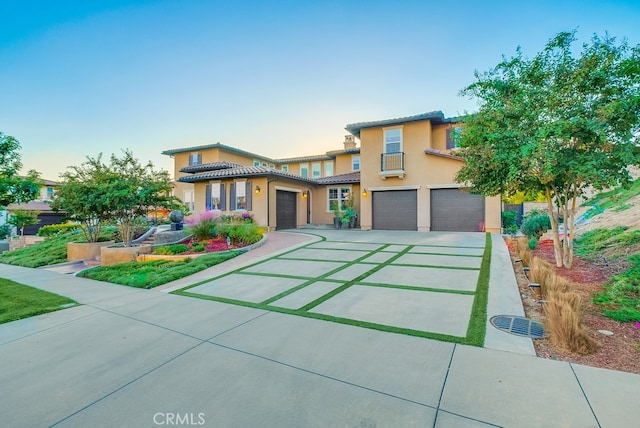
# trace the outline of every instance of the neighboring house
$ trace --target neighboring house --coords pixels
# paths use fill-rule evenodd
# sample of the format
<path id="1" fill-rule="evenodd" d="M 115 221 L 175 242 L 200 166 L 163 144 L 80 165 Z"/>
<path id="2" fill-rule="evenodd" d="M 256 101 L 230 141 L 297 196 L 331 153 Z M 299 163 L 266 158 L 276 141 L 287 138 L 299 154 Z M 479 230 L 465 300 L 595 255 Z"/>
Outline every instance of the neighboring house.
<path id="1" fill-rule="evenodd" d="M 445 118 L 442 112 L 437 111 L 408 117 L 347 125 L 346 130 L 351 134 L 346 137 L 343 149 L 306 157 L 273 159 L 217 143 L 209 145 L 168 150 L 161 153 L 174 157 L 176 185 L 173 193 L 187 203 L 194 214 L 216 209 L 225 212 L 250 211 L 258 223 L 274 230 L 300 227 L 306 224 L 332 224 L 334 215 L 332 209 L 352 196 L 362 229 L 379 229 L 433 231 L 500 231 L 500 197 L 487 198 L 467 193 L 454 178 L 464 160 L 456 156 L 452 136 L 460 126 L 455 118 Z M 361 141 L 360 148 L 356 147 L 355 137 Z"/>
<path id="2" fill-rule="evenodd" d="M 55 212 L 51 209 L 50 204 L 52 202 L 56 187 L 58 186 L 58 182 L 50 180 L 43 179 L 39 197 L 36 199 L 27 203 L 17 204 L 10 204 L 2 216 L 2 224 L 6 223 L 9 212 L 14 209 L 23 209 L 29 211 L 37 211 L 40 221 L 38 224 L 25 227 L 24 232 L 25 235 L 35 235 L 41 226 L 52 224 L 57 224 L 63 222 L 65 214 L 61 212 Z"/>

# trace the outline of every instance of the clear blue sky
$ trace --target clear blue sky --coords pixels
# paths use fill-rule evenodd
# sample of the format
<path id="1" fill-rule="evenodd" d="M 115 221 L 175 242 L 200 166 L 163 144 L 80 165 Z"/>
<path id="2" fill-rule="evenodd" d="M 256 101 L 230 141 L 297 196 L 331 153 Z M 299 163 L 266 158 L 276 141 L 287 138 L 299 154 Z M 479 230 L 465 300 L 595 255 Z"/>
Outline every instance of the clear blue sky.
<path id="1" fill-rule="evenodd" d="M 595 33 L 627 38 L 631 45 L 640 44 L 640 2 L 636 0 L 618 1 L 426 1 L 270 1 L 141 0 L 1 0 L 0 5 L 0 130 L 20 140 L 24 167 L 40 171 L 44 178 L 56 180 L 68 165 L 80 165 L 87 156 L 108 155 L 130 148 L 136 157 L 171 171 L 171 158 L 159 154 L 166 149 L 219 142 L 276 158 L 322 153 L 342 147 L 346 123 L 393 118 L 438 110 L 451 117 L 475 109 L 475 102 L 459 96 L 459 90 L 474 81 L 474 70 L 485 71 L 498 63 L 502 55 L 512 56 L 518 44 L 531 57 L 559 31 L 577 29 L 579 41 L 586 41 Z"/>

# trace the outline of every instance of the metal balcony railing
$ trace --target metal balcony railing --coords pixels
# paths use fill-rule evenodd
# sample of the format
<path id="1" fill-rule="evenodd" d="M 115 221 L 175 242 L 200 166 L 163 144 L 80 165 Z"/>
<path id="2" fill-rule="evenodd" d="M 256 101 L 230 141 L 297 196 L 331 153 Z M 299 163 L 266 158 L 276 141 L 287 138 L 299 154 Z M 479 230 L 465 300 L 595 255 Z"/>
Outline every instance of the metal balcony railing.
<path id="1" fill-rule="evenodd" d="M 381 154 L 381 172 L 390 171 L 404 171 L 404 152 L 398 152 L 396 153 L 385 153 Z"/>

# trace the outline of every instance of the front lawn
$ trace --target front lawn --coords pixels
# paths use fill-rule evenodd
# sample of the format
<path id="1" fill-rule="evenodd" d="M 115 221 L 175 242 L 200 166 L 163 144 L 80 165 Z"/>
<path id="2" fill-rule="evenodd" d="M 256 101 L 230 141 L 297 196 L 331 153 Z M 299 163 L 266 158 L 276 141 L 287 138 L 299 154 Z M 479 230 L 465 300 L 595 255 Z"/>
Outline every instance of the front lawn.
<path id="1" fill-rule="evenodd" d="M 34 316 L 58 310 L 77 303 L 74 301 L 65 297 L 17 283 L 8 279 L 0 278 L 0 324 Z"/>
<path id="2" fill-rule="evenodd" d="M 79 273 L 80 277 L 140 288 L 151 288 L 188 276 L 233 258 L 242 253 L 241 251 L 230 251 L 221 253 L 212 253 L 180 261 L 157 260 L 141 262 L 133 262 L 123 263 L 111 266 L 100 266 L 85 270 Z"/>

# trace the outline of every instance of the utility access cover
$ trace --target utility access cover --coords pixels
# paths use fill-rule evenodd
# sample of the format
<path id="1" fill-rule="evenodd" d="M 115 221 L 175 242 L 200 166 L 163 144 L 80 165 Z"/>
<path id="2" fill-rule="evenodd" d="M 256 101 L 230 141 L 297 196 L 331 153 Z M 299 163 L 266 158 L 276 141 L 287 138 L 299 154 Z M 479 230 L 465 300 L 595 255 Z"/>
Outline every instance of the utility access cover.
<path id="1" fill-rule="evenodd" d="M 514 335 L 536 339 L 545 337 L 543 326 L 538 322 L 524 317 L 507 315 L 498 315 L 490 318 L 490 323 L 498 329 Z"/>

